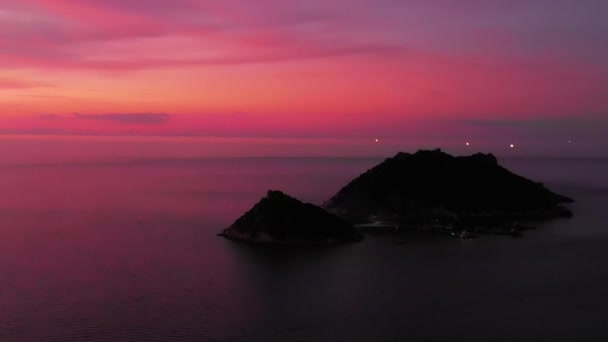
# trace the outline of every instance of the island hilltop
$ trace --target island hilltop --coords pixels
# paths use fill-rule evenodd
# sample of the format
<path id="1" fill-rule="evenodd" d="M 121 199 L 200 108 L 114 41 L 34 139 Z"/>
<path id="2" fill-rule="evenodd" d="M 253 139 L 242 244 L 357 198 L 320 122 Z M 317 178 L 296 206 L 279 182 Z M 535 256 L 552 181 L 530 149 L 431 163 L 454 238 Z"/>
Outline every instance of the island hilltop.
<path id="1" fill-rule="evenodd" d="M 229 227 L 219 234 L 225 238 L 253 243 L 280 245 L 333 245 L 342 243 L 362 241 L 363 237 L 350 223 L 312 204 L 304 203 L 281 192 L 270 190 L 264 198 Z"/>
<path id="2" fill-rule="evenodd" d="M 465 157 L 455 157 L 438 150 L 422 150 L 412 154 L 400 153 L 369 170 L 355 179 L 323 205 L 326 209 L 354 224 L 360 224 L 378 221 L 394 225 L 397 229 L 416 228 L 452 234 L 456 236 L 476 233 L 493 233 L 519 235 L 524 228 L 522 221 L 572 216 L 572 212 L 560 204 L 572 202 L 571 199 L 554 193 L 541 184 L 517 175 L 500 166 L 492 154 L 477 154 Z"/>

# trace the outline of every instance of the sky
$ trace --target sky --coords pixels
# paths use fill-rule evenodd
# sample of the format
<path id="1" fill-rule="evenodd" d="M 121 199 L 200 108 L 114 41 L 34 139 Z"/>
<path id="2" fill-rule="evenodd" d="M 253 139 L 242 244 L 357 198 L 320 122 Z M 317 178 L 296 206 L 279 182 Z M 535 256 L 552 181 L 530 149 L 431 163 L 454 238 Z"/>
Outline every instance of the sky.
<path id="1" fill-rule="evenodd" d="M 468 141 L 500 139 L 520 144 L 585 142 L 587 147 L 607 144 L 608 118 L 608 1 L 600 0 L 265 0 L 1 0 L 0 5 L 0 134 L 129 135 L 373 139 L 409 138 Z"/>

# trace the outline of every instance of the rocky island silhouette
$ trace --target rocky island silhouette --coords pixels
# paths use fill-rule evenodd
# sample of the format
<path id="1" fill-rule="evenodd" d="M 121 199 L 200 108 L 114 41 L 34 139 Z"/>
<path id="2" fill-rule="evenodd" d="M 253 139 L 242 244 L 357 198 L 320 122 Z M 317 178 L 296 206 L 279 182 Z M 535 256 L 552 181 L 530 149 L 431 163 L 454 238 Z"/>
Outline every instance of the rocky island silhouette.
<path id="1" fill-rule="evenodd" d="M 323 205 L 323 209 L 314 205 L 303 203 L 279 191 L 272 191 L 249 211 L 228 228 L 219 234 L 229 239 L 266 244 L 316 244 L 331 245 L 348 242 L 361 241 L 363 237 L 354 227 L 392 226 L 395 231 L 422 230 L 463 238 L 471 238 L 481 234 L 495 234 L 519 236 L 535 221 L 572 216 L 572 212 L 562 204 L 574 201 L 570 198 L 554 193 L 542 184 L 515 174 L 500 165 L 494 155 L 478 153 L 470 156 L 456 157 L 437 150 L 421 150 L 413 154 L 402 152 L 372 168 L 353 180 Z"/>
<path id="2" fill-rule="evenodd" d="M 264 198 L 229 227 L 219 234 L 229 239 L 261 244 L 312 245 L 332 245 L 350 242 L 357 242 L 363 240 L 363 235 L 357 231 L 352 224 L 312 204 L 302 202 L 279 191 L 270 190 Z"/>

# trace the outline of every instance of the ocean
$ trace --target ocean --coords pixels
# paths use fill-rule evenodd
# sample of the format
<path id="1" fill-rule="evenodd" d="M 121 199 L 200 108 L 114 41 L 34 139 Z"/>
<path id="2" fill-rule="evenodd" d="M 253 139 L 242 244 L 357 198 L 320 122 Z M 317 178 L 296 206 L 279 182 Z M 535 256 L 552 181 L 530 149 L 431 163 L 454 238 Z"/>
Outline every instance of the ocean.
<path id="1" fill-rule="evenodd" d="M 260 248 L 226 240 L 215 235 L 257 202 L 270 189 L 279 189 L 304 201 L 321 204 L 354 177 L 383 160 L 384 156 L 314 155 L 315 148 L 293 144 L 301 153 L 291 158 L 269 149 L 240 148 L 238 142 L 217 142 L 211 149 L 207 140 L 175 146 L 175 142 L 140 143 L 129 139 L 107 142 L 102 138 L 64 141 L 20 138 L 0 140 L 0 341 L 430 341 L 608 341 L 608 202 L 608 158 L 499 158 L 500 163 L 514 172 L 541 182 L 553 190 L 576 200 L 571 206 L 575 217 L 543 223 L 520 239 L 489 236 L 470 241 L 414 234 L 402 244 L 394 244 L 395 237 L 382 233 L 367 233 L 365 242 L 331 248 Z"/>

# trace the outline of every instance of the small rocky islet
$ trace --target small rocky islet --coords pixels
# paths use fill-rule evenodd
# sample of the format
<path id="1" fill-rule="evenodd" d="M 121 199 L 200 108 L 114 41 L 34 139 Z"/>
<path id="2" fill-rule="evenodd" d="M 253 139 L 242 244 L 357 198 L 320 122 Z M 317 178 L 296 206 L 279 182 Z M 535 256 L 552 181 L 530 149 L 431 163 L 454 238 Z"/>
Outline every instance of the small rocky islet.
<path id="1" fill-rule="evenodd" d="M 363 235 L 350 223 L 334 215 L 319 207 L 309 203 L 304 203 L 279 191 L 270 190 L 254 207 L 237 220 L 228 228 L 218 234 L 229 239 L 260 244 L 309 245 L 332 245 L 350 242 L 357 242 L 363 240 Z"/>
<path id="2" fill-rule="evenodd" d="M 494 155 L 481 153 L 463 157 L 453 156 L 438 150 L 420 150 L 414 154 L 400 153 L 367 171 L 349 183 L 321 207 L 302 202 L 279 191 L 269 191 L 266 196 L 250 210 L 219 234 L 225 238 L 258 244 L 313 245 L 331 245 L 361 241 L 363 236 L 356 227 L 373 227 L 378 226 L 393 227 L 395 231 L 422 230 L 463 238 L 472 238 L 480 234 L 495 234 L 521 236 L 523 231 L 530 228 L 522 223 L 561 217 L 572 217 L 572 212 L 561 204 L 573 202 L 570 198 L 552 192 L 543 185 L 515 174 L 500 166 Z"/>

